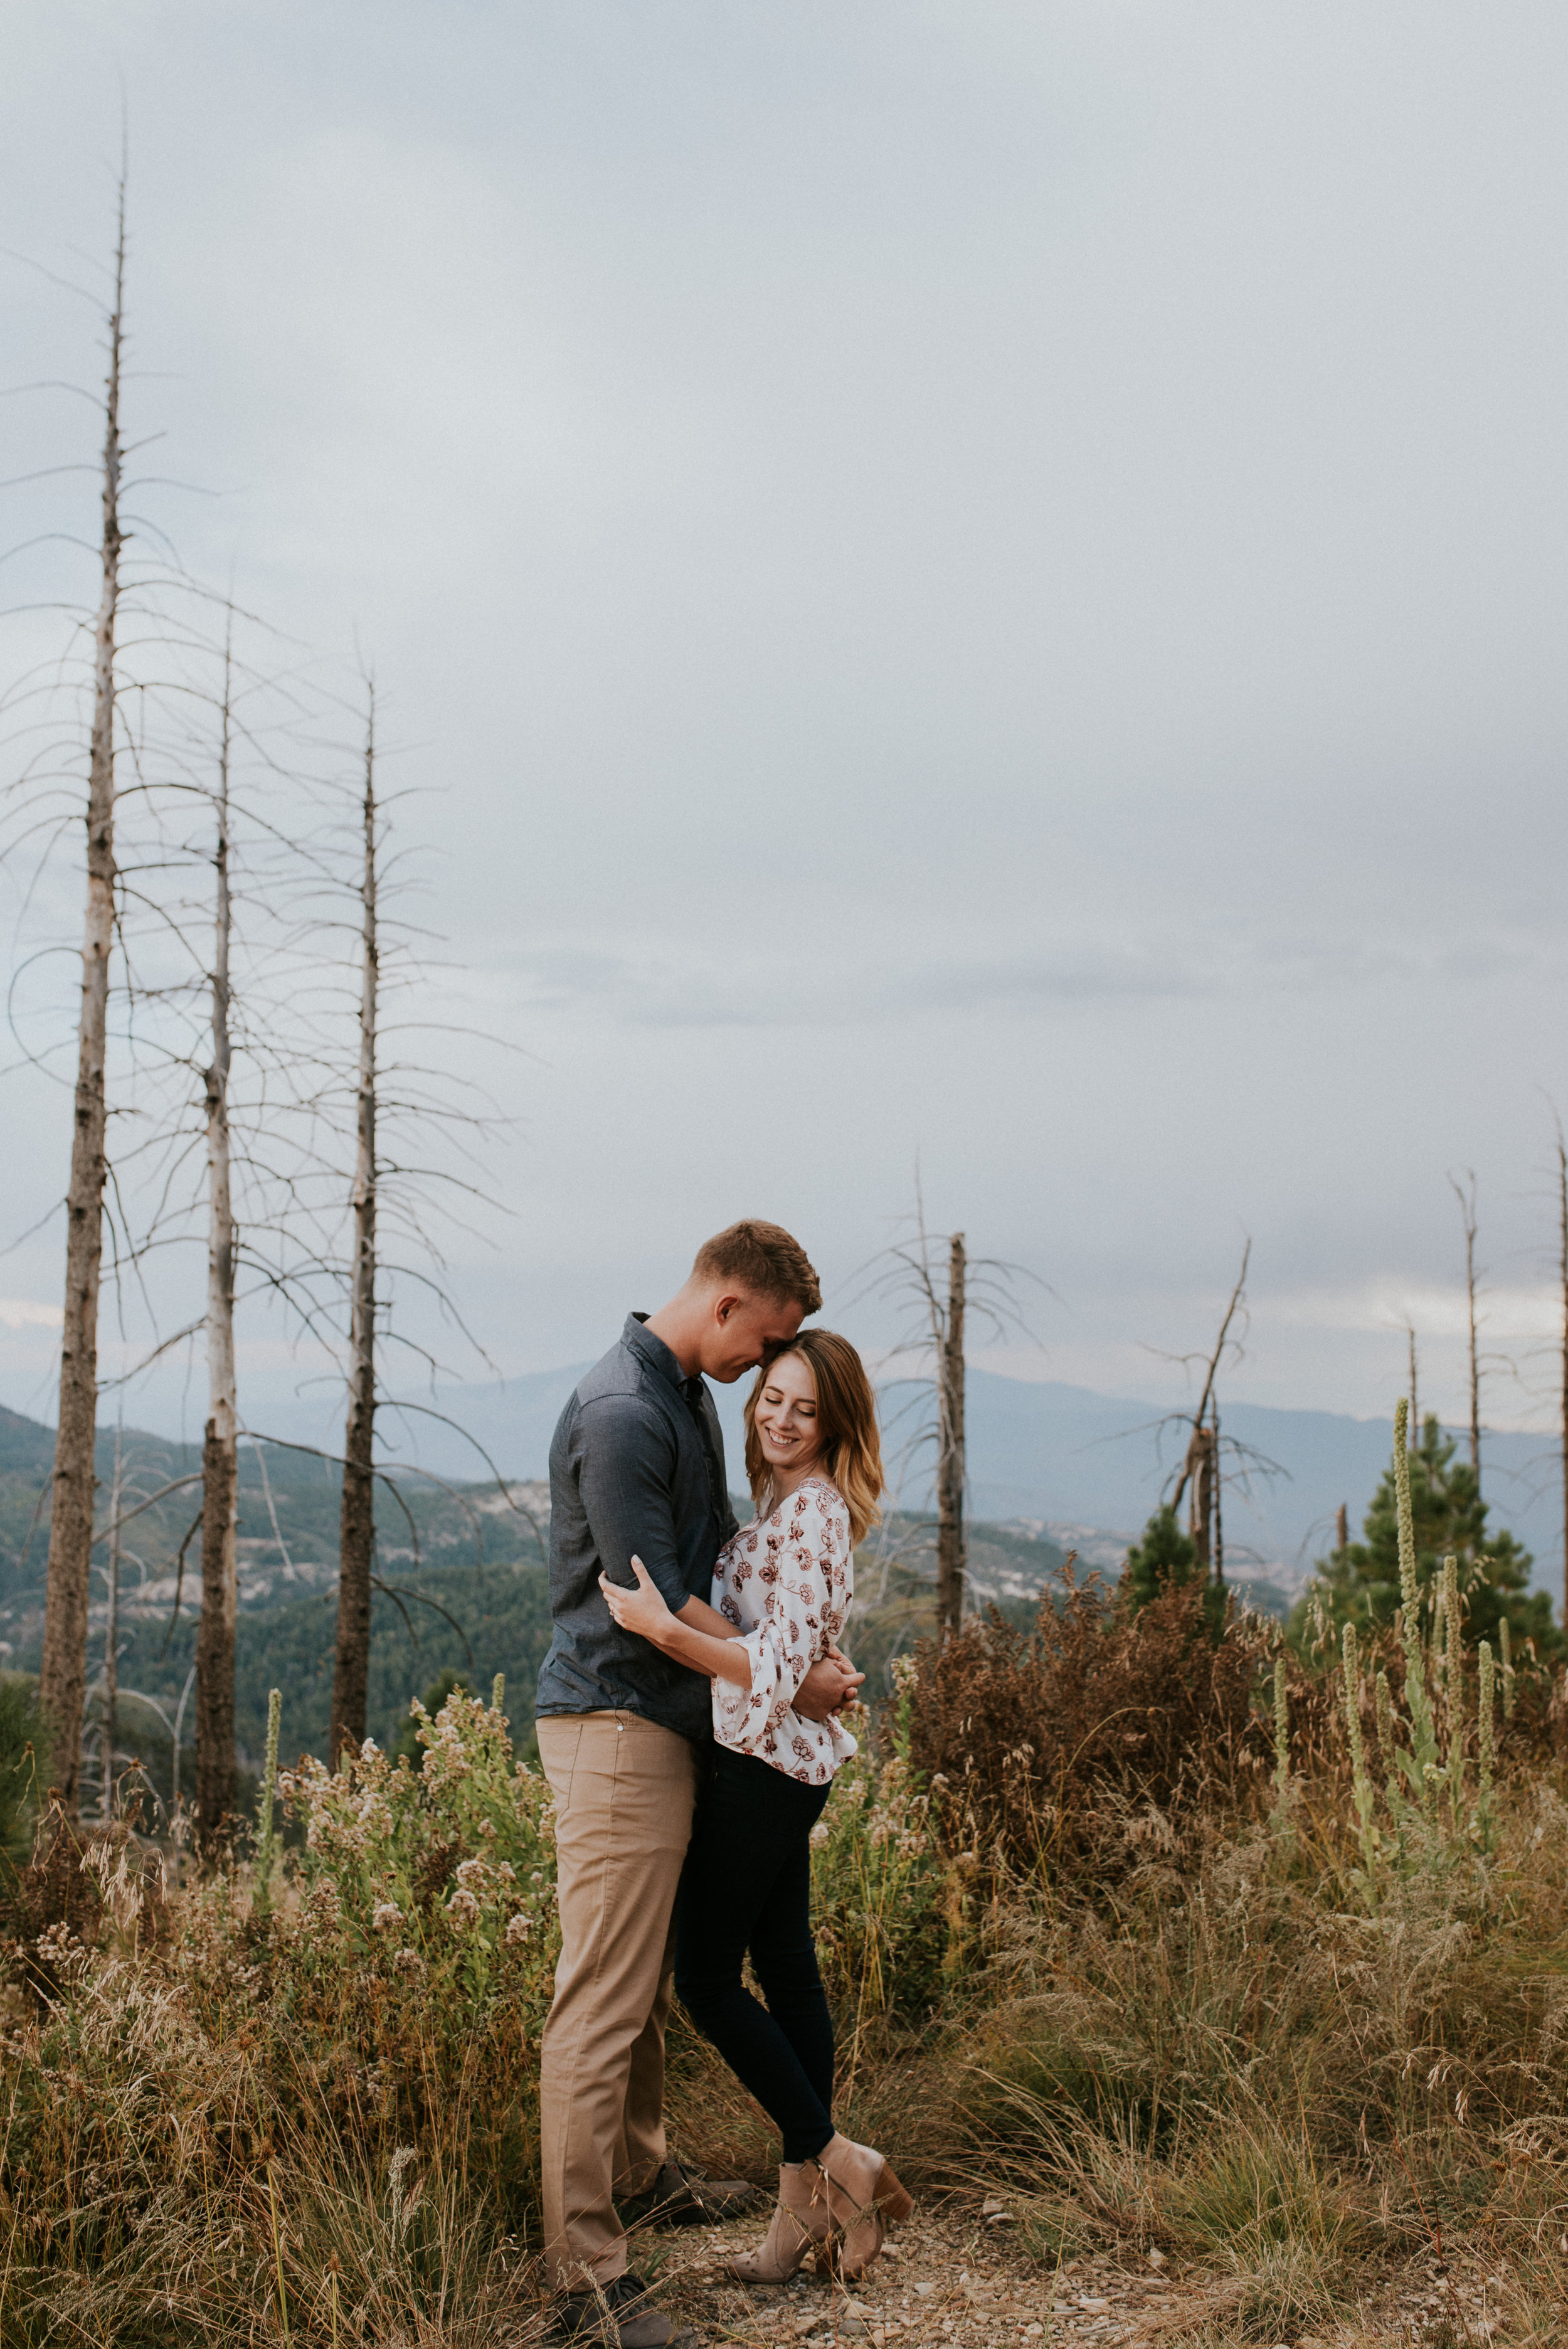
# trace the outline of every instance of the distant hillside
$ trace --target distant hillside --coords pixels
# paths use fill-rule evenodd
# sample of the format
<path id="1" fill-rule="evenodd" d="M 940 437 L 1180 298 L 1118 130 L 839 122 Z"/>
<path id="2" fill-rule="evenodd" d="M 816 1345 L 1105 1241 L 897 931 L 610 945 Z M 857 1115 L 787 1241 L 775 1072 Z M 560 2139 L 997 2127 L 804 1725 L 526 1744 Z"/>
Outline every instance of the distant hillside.
<path id="1" fill-rule="evenodd" d="M 968 1381 L 969 1506 L 980 1519 L 1032 1522 L 1060 1542 L 1094 1533 L 1135 1536 L 1153 1510 L 1181 1444 L 1169 1430 L 1161 1443 L 1158 1407 L 1053 1381 L 1029 1382 L 972 1368 Z M 1274 1481 L 1257 1477 L 1252 1496 L 1227 1491 L 1224 1539 L 1238 1578 L 1255 1571 L 1292 1584 L 1330 1544 L 1336 1508 L 1344 1502 L 1357 1530 L 1391 1454 L 1392 1397 L 1385 1422 L 1241 1403 L 1222 1406 L 1222 1428 L 1287 1472 Z M 1559 1474 L 1550 1438 L 1489 1432 L 1484 1438 L 1483 1473 L 1494 1523 L 1510 1526 L 1534 1554 L 1538 1586 L 1562 1592 L 1562 1531 Z M 439 1406 L 469 1428 L 508 1475 L 543 1475 L 551 1432 L 580 1367 L 490 1385 L 443 1390 Z M 473 1475 L 473 1452 L 450 1432 L 428 1421 L 408 1423 L 409 1453 L 445 1475 Z M 738 1481 L 745 1381 L 716 1392 L 733 1483 Z M 929 1506 L 929 1467 L 915 1466 L 897 1496 L 906 1507 Z"/>
<path id="2" fill-rule="evenodd" d="M 370 1730 L 384 1744 L 399 1735 L 409 1701 L 446 1669 L 464 1670 L 480 1689 L 505 1672 L 513 1718 L 525 1723 L 550 1627 L 543 1563 L 550 1500 L 542 1477 L 552 1429 L 579 1370 L 567 1369 L 496 1386 L 455 1390 L 436 1399 L 509 1474 L 508 1489 L 471 1480 L 477 1454 L 450 1427 L 412 1416 L 400 1426 L 406 1451 L 377 1497 L 378 1570 L 397 1592 L 376 1599 Z M 1154 1507 L 1175 1447 L 1169 1435 L 1161 1466 L 1150 1407 L 1060 1384 L 1028 1384 L 974 1370 L 969 1385 L 971 1596 L 1025 1621 L 1073 1547 L 1087 1566 L 1115 1578 L 1126 1544 Z M 286 1752 L 325 1745 L 332 1664 L 339 1500 L 337 1470 L 308 1449 L 242 1446 L 237 1733 L 247 1759 L 259 1757 L 269 1686 L 284 1689 Z M 1236 1404 L 1224 1414 L 1225 1428 L 1291 1472 L 1253 1499 L 1227 1499 L 1227 1578 L 1258 1607 L 1281 1612 L 1284 1592 L 1326 1546 L 1341 1499 L 1357 1526 L 1388 1458 L 1390 1430 L 1380 1423 Z M 198 1449 L 128 1429 L 123 1454 L 127 1509 L 174 1485 L 124 1528 L 121 1677 L 128 1728 L 142 1698 L 146 1754 L 165 1785 L 170 1773 L 168 1728 L 190 1674 L 200 1588 L 199 1543 L 189 1540 L 182 1578 L 177 1561 L 198 1512 Z M 53 1433 L 35 1422 L 0 1409 L 0 1664 L 35 1670 L 41 1640 Z M 861 1552 L 859 1618 L 851 1634 L 881 1688 L 889 1659 L 932 1624 L 934 1534 L 918 1476 L 910 1475 L 888 1528 Z M 1489 1434 L 1483 1459 L 1493 1514 L 1536 1550 L 1538 1583 L 1557 1588 L 1556 1491 L 1539 1439 Z M 732 1483 L 739 1462 L 742 1386 L 717 1392 Z M 111 1429 L 98 1435 L 99 1523 L 107 1521 L 116 1441 Z M 104 1621 L 102 1577 L 95 1579 L 89 1670 L 98 1670 Z"/>

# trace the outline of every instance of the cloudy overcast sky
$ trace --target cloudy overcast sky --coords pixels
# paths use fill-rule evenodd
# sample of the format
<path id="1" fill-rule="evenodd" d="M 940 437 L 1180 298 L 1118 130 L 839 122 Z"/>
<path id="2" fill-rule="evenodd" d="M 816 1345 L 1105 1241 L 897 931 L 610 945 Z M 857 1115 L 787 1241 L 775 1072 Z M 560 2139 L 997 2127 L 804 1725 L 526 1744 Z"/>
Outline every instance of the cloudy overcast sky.
<path id="1" fill-rule="evenodd" d="M 1551 1097 L 1568 1106 L 1568 17 L 1560 6 L 945 0 L 444 1 L 11 0 L 0 26 L 0 242 L 69 277 L 108 247 L 122 76 L 129 120 L 135 431 L 163 430 L 159 466 L 218 495 L 159 494 L 183 555 L 344 668 L 370 648 L 406 778 L 432 788 L 402 822 L 436 851 L 433 910 L 478 1016 L 524 1049 L 496 1080 L 520 1130 L 494 1172 L 511 1208 L 493 1254 L 460 1247 L 453 1280 L 499 1361 L 519 1372 L 593 1354 L 627 1306 L 659 1302 L 707 1229 L 750 1211 L 796 1227 L 839 1298 L 923 1181 L 932 1220 L 1051 1283 L 1020 1371 L 1161 1396 L 1174 1374 L 1147 1350 L 1199 1343 L 1253 1235 L 1252 1329 L 1238 1395 L 1379 1414 L 1401 1385 L 1407 1314 L 1422 1330 L 1429 1398 L 1460 1410 L 1460 1239 L 1448 1172 L 1476 1169 L 1494 1348 L 1527 1359 L 1549 1334 Z M 59 1220 L 0 1263 L 0 1400 L 48 1415 Z M 5 381 L 95 378 L 92 314 L 20 262 L 0 263 Z M 9 1239 L 62 1191 L 69 1099 L 21 1075 L 4 1080 Z M 52 394 L 5 404 L 15 470 L 92 454 L 91 410 Z M 95 527 L 88 475 L 26 492 L 5 533 Z M 7 567 L 14 599 L 53 592 L 64 556 L 36 552 Z M 39 616 L 15 621 L 7 668 L 48 645 Z M 1492 1415 L 1522 1423 L 1530 1392 L 1499 1375 Z"/>

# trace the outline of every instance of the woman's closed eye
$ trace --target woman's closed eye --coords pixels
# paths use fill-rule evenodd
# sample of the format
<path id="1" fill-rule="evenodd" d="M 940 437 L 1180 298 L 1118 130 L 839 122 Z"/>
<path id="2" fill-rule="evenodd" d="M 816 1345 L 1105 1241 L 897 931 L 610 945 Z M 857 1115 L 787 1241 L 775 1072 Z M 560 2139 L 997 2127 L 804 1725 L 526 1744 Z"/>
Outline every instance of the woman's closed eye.
<path id="1" fill-rule="evenodd" d="M 764 1391 L 762 1400 L 771 1407 L 782 1407 L 787 1400 L 780 1389 L 770 1386 Z M 814 1421 L 817 1415 L 816 1403 L 804 1402 L 798 1399 L 796 1404 L 797 1415 L 804 1420 Z"/>

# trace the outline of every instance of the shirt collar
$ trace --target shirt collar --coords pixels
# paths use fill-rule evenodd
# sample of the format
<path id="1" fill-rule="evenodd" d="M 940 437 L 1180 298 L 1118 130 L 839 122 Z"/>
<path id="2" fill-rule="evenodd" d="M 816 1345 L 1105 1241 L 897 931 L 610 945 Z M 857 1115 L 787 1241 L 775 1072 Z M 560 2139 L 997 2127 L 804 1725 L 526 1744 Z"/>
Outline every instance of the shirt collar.
<path id="1" fill-rule="evenodd" d="M 677 1359 L 665 1342 L 645 1326 L 647 1315 L 634 1311 L 628 1316 L 624 1328 L 624 1342 L 639 1355 L 682 1393 L 688 1393 L 691 1386 Z"/>

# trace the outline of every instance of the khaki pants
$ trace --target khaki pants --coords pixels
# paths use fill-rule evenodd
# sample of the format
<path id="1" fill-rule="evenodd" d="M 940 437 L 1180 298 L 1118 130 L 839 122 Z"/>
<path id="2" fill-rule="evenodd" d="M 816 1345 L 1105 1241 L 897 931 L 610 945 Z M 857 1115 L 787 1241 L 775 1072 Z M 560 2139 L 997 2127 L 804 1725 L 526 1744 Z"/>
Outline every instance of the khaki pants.
<path id="1" fill-rule="evenodd" d="M 699 1764 L 696 1747 L 678 1734 L 626 1711 L 541 1717 L 536 1723 L 542 1763 L 555 1798 L 558 1884 L 562 1943 L 542 2051 L 542 2178 L 547 2274 L 555 2290 L 581 2289 L 588 2277 L 605 2285 L 627 2269 L 627 2244 L 612 2199 L 649 2185 L 666 2154 L 663 2106 L 665 2029 L 672 1995 L 675 1895 L 690 1837 Z"/>

